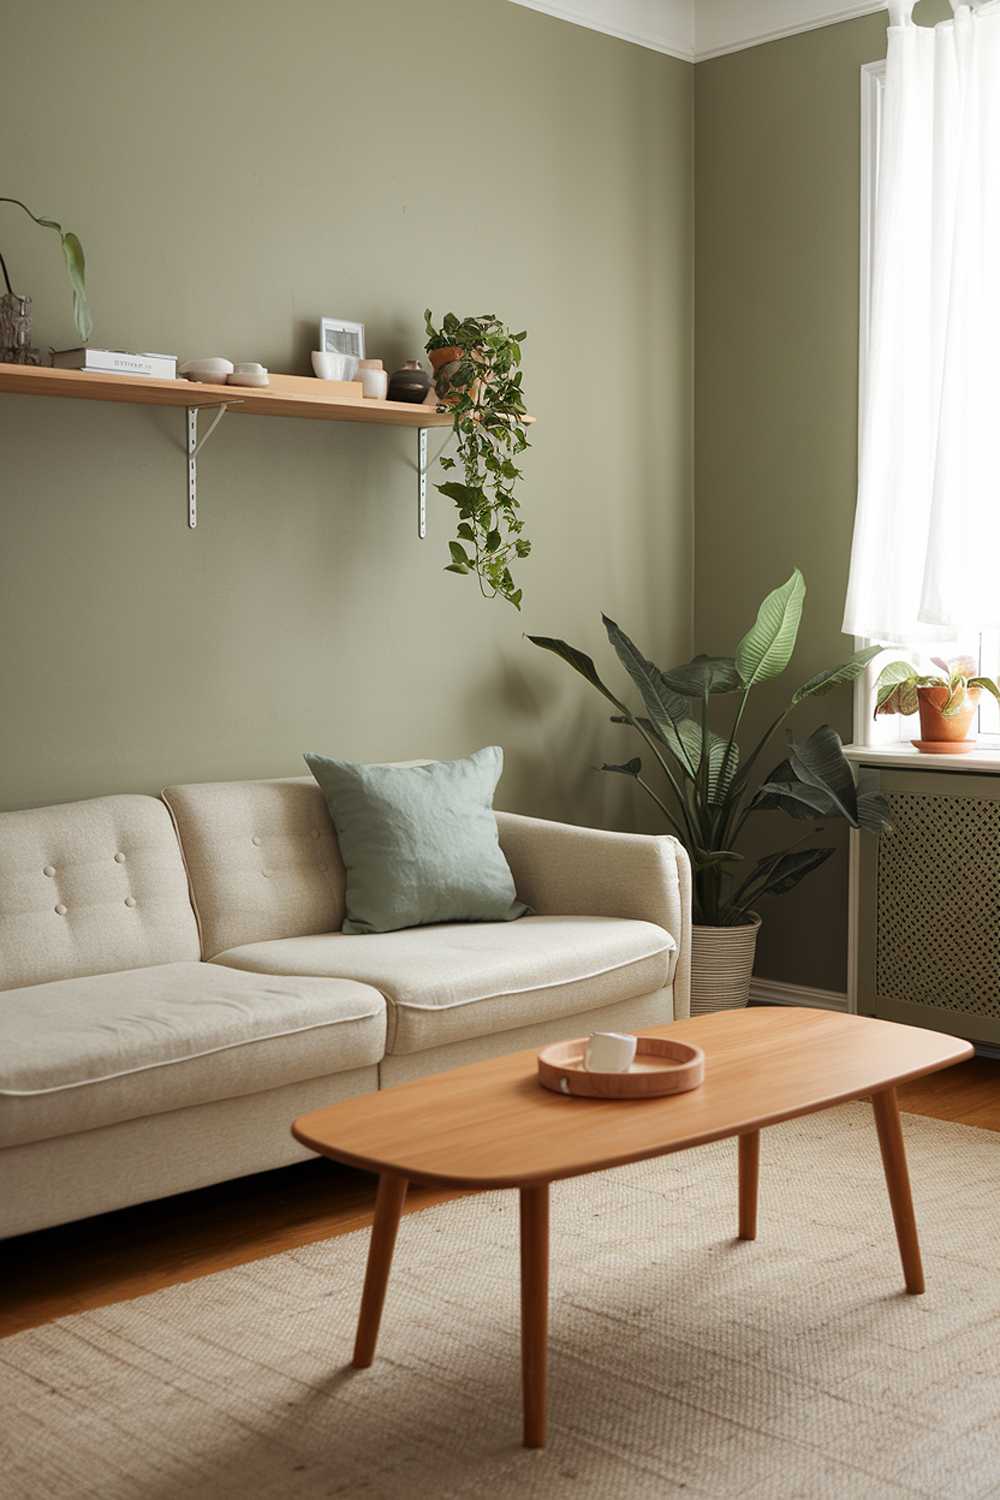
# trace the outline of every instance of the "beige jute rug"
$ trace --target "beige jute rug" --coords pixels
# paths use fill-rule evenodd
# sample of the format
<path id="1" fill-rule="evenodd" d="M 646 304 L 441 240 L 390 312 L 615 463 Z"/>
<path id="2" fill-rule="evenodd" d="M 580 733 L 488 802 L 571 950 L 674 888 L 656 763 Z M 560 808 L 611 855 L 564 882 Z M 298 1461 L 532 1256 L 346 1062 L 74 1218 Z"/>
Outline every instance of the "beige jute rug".
<path id="1" fill-rule="evenodd" d="M 750 1500 L 1000 1496 L 1000 1135 L 913 1116 L 904 1119 L 928 1280 L 925 1297 L 905 1297 L 870 1109 L 855 1103 L 770 1129 L 763 1135 L 760 1238 L 753 1244 L 735 1242 L 736 1154 L 734 1141 L 554 1186 L 550 1444 L 542 1453 L 520 1449 L 517 1193 L 472 1196 L 409 1216 L 402 1222 L 376 1363 L 367 1373 L 348 1370 L 368 1233 L 336 1238 L 0 1341 L 0 1491 L 7 1500 L 352 1497 L 608 1497 L 739 1497 Z"/>

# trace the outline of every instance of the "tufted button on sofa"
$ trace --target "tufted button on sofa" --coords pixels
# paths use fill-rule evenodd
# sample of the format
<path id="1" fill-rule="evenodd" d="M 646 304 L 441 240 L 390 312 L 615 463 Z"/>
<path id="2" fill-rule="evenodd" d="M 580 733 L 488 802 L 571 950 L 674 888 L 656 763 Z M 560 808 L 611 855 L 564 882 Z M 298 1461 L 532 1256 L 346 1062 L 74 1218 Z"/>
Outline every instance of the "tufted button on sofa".
<path id="1" fill-rule="evenodd" d="M 684 850 L 671 838 L 608 833 L 497 813 L 499 838 L 530 915 L 513 923 L 456 923 L 364 936 L 343 934 L 345 871 L 323 795 L 311 778 L 173 786 L 162 797 L 119 796 L 0 815 L 0 1237 L 286 1164 L 308 1155 L 287 1129 L 294 1116 L 328 1103 L 478 1059 L 597 1029 L 634 1029 L 688 1014 L 690 939 L 689 868 Z"/>

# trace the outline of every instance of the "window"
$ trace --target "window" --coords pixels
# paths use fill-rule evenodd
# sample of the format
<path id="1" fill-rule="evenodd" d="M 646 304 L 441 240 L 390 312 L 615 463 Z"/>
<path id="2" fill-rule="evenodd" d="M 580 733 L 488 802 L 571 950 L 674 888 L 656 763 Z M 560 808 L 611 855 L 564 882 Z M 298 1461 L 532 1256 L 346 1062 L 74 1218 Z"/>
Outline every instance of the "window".
<path id="1" fill-rule="evenodd" d="M 859 444 L 861 430 L 860 413 L 863 405 L 868 361 L 871 316 L 873 245 L 875 225 L 886 67 L 884 60 L 866 65 L 861 69 L 861 151 L 859 361 Z M 914 719 L 895 716 L 873 720 L 874 682 L 885 661 L 908 656 L 934 670 L 927 659 L 932 655 L 948 658 L 966 654 L 977 661 L 979 673 L 1000 680 L 1000 631 L 987 631 L 964 640 L 935 643 L 925 640 L 908 648 L 904 646 L 889 647 L 856 685 L 854 709 L 856 743 L 868 745 L 908 742 L 917 735 Z M 989 694 L 984 694 L 979 713 L 979 734 L 1000 749 L 1000 706 Z M 855 642 L 858 649 L 871 643 L 858 637 Z"/>

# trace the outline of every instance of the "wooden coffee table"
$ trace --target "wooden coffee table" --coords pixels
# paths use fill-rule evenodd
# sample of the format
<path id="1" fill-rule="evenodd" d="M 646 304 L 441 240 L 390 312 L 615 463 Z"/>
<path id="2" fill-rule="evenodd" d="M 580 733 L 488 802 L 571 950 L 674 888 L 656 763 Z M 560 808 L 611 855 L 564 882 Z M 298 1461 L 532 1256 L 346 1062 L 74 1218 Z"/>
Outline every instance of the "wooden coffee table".
<path id="1" fill-rule="evenodd" d="M 293 1123 L 294 1136 L 316 1152 L 380 1175 L 353 1361 L 358 1369 L 372 1364 L 397 1230 L 409 1181 L 465 1189 L 519 1189 L 520 1236 L 524 1445 L 537 1449 L 546 1441 L 549 1183 L 735 1136 L 739 1139 L 738 1237 L 756 1239 L 760 1128 L 870 1094 L 907 1291 L 919 1295 L 924 1285 L 895 1085 L 946 1067 L 972 1056 L 971 1044 L 955 1037 L 877 1020 L 808 1009 L 764 1007 L 702 1017 L 649 1031 L 695 1042 L 706 1052 L 705 1082 L 695 1091 L 670 1097 L 623 1101 L 563 1097 L 538 1085 L 534 1049 L 483 1062 L 310 1112 Z"/>

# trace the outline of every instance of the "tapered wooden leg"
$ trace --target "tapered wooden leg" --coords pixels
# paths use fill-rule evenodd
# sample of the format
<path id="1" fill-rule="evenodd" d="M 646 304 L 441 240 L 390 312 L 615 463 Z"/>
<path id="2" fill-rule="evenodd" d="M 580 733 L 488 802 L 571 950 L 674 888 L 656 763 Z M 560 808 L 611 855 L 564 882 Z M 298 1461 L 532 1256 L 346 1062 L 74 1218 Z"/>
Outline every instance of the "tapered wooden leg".
<path id="1" fill-rule="evenodd" d="M 901 1130 L 896 1090 L 891 1088 L 872 1095 L 872 1101 L 887 1185 L 890 1199 L 907 1292 L 916 1295 L 924 1292 L 925 1286 L 903 1139 Z"/>
<path id="2" fill-rule="evenodd" d="M 755 1241 L 757 1234 L 757 1215 L 759 1167 L 760 1131 L 755 1131 L 739 1137 L 739 1239 Z"/>
<path id="3" fill-rule="evenodd" d="M 368 1368 L 373 1361 L 398 1226 L 407 1190 L 407 1179 L 385 1172 L 380 1176 L 354 1351 L 353 1364 L 355 1368 Z"/>
<path id="4" fill-rule="evenodd" d="M 548 1184 L 520 1188 L 521 1305 L 522 1339 L 523 1441 L 526 1448 L 540 1448 L 545 1445 L 547 1408 L 547 1343 L 549 1244 L 549 1193 Z"/>

